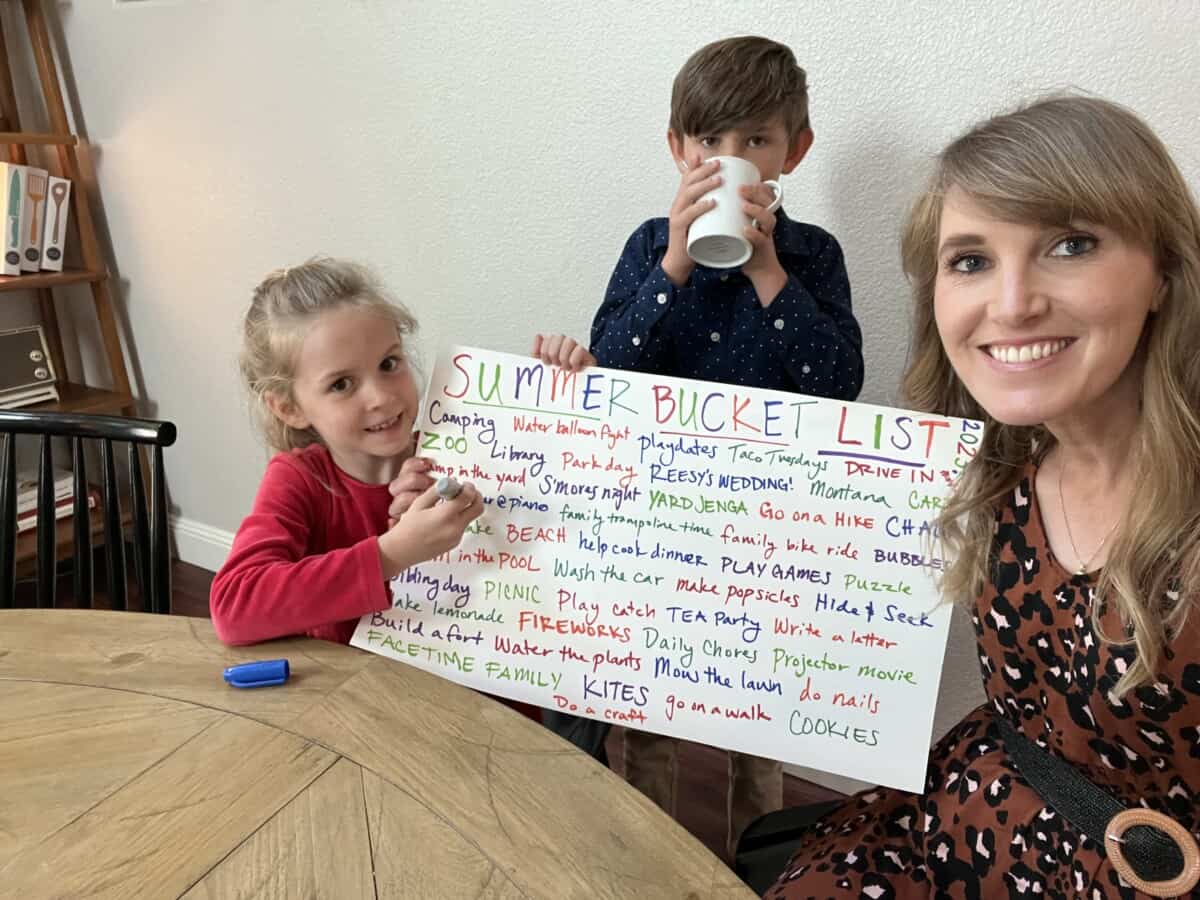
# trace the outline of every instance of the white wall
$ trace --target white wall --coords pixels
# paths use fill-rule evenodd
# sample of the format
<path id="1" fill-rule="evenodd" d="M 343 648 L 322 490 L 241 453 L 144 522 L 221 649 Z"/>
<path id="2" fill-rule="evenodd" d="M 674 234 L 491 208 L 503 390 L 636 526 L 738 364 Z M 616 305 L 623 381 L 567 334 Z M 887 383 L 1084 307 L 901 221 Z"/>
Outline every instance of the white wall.
<path id="1" fill-rule="evenodd" d="M 524 353 L 536 328 L 584 335 L 624 239 L 643 218 L 664 214 L 678 181 L 664 142 L 671 78 L 689 54 L 709 40 L 738 33 L 763 33 L 792 45 L 809 74 L 816 143 L 807 160 L 785 182 L 790 215 L 830 228 L 843 242 L 866 347 L 868 401 L 893 402 L 905 355 L 907 294 L 896 254 L 901 218 L 933 152 L 975 119 L 1047 90 L 1076 86 L 1128 103 L 1158 128 L 1194 185 L 1200 181 L 1197 44 L 1200 3 L 1158 2 L 841 2 L 544 2 L 492 0 L 458 4 L 372 0 L 152 0 L 123 3 L 63 0 L 57 7 L 84 127 L 98 147 L 99 177 L 148 409 L 179 424 L 180 442 L 167 456 L 171 490 L 183 521 L 180 548 L 199 561 L 220 561 L 220 542 L 248 510 L 265 458 L 245 414 L 233 362 L 239 322 L 253 285 L 267 270 L 319 252 L 353 256 L 373 264 L 419 315 L 428 348 L 453 340 Z M 952 636 L 937 733 L 980 697 L 969 627 Z"/>

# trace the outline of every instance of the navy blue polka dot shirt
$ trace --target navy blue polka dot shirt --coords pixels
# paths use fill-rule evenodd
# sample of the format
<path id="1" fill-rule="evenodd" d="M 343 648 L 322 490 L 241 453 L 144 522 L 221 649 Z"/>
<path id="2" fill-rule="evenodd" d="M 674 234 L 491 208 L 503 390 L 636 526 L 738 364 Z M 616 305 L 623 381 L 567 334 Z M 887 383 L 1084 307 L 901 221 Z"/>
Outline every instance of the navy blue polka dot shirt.
<path id="1" fill-rule="evenodd" d="M 852 312 L 850 289 L 841 248 L 834 237 L 817 226 L 791 221 L 779 210 L 774 236 L 778 259 L 789 276 L 786 285 L 766 309 L 761 305 L 751 282 L 739 269 L 713 269 L 697 265 L 686 286 L 676 288 L 660 266 L 668 245 L 668 219 L 658 218 L 647 221 L 629 238 L 592 325 L 590 348 L 601 366 L 849 400 L 857 399 L 864 377 L 861 330 Z"/>

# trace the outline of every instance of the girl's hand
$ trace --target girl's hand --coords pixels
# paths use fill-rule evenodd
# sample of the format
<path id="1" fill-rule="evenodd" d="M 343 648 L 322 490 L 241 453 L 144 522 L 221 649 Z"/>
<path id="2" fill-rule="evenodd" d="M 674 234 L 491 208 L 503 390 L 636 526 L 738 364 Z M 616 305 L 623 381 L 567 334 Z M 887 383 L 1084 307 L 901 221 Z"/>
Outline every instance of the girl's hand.
<path id="1" fill-rule="evenodd" d="M 483 499 L 472 483 L 465 483 L 457 496 L 449 500 L 441 501 L 434 486 L 418 495 L 396 524 L 378 539 L 381 562 L 385 579 L 389 580 L 409 567 L 447 552 L 459 544 L 467 525 L 482 514 L 484 507 Z"/>
<path id="2" fill-rule="evenodd" d="M 413 456 L 403 462 L 399 473 L 388 486 L 389 491 L 393 498 L 388 511 L 390 529 L 411 506 L 418 496 L 435 484 L 435 480 L 429 473 L 434 463 L 429 458 Z"/>

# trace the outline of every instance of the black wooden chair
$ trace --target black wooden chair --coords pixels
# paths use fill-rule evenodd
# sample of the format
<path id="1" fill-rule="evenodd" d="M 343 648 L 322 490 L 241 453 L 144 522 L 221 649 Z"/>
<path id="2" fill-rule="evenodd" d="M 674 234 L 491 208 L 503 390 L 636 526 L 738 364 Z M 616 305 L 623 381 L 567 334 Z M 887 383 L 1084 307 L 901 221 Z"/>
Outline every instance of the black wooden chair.
<path id="1" fill-rule="evenodd" d="M 842 805 L 844 801 L 834 800 L 785 809 L 765 814 L 752 822 L 739 838 L 734 867 L 736 874 L 760 897 L 783 872 L 806 831 L 822 817 Z"/>
<path id="2" fill-rule="evenodd" d="M 89 486 L 85 461 L 85 442 L 98 442 L 101 468 L 101 503 L 109 609 L 124 610 L 127 605 L 125 539 L 113 441 L 128 442 L 129 491 L 134 565 L 143 611 L 169 613 L 170 603 L 171 565 L 162 449 L 175 443 L 176 427 L 170 422 L 75 413 L 51 413 L 0 410 L 0 609 L 16 605 L 17 539 L 17 435 L 39 435 L 36 535 L 36 606 L 44 609 L 55 604 L 57 564 L 53 438 L 68 438 L 73 471 L 74 593 L 77 606 L 91 608 L 94 598 L 92 568 L 92 524 L 88 506 Z M 141 447 L 151 447 L 151 482 L 148 502 L 142 474 Z"/>

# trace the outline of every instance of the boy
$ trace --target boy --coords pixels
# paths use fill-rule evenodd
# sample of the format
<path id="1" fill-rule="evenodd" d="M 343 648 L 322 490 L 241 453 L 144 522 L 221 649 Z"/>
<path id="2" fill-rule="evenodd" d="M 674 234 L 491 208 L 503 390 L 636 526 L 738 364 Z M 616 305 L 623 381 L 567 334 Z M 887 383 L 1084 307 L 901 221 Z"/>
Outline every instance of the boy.
<path id="1" fill-rule="evenodd" d="M 805 156 L 814 138 L 808 119 L 806 76 L 788 47 L 760 37 L 736 37 L 702 47 L 683 66 L 673 84 L 668 145 L 683 178 L 667 219 L 648 220 L 629 238 L 592 325 L 591 350 L 562 335 L 536 336 L 533 354 L 548 363 L 576 370 L 592 365 L 854 400 L 862 386 L 861 331 L 851 311 L 850 288 L 838 242 L 822 229 L 767 211 L 774 194 L 762 184 L 742 188 L 743 209 L 755 224 L 744 231 L 754 253 L 739 270 L 718 270 L 696 265 L 685 252 L 689 225 L 712 205 L 699 199 L 720 182 L 719 164 L 706 161 L 715 156 L 737 156 L 755 163 L 763 180 L 790 173 Z M 782 764 L 731 751 L 727 851 L 732 859 L 740 832 L 759 815 L 782 807 Z M 678 740 L 628 729 L 625 736 L 626 778 L 670 814 L 675 815 Z M 545 711 L 544 723 L 603 762 L 608 724 Z"/>

